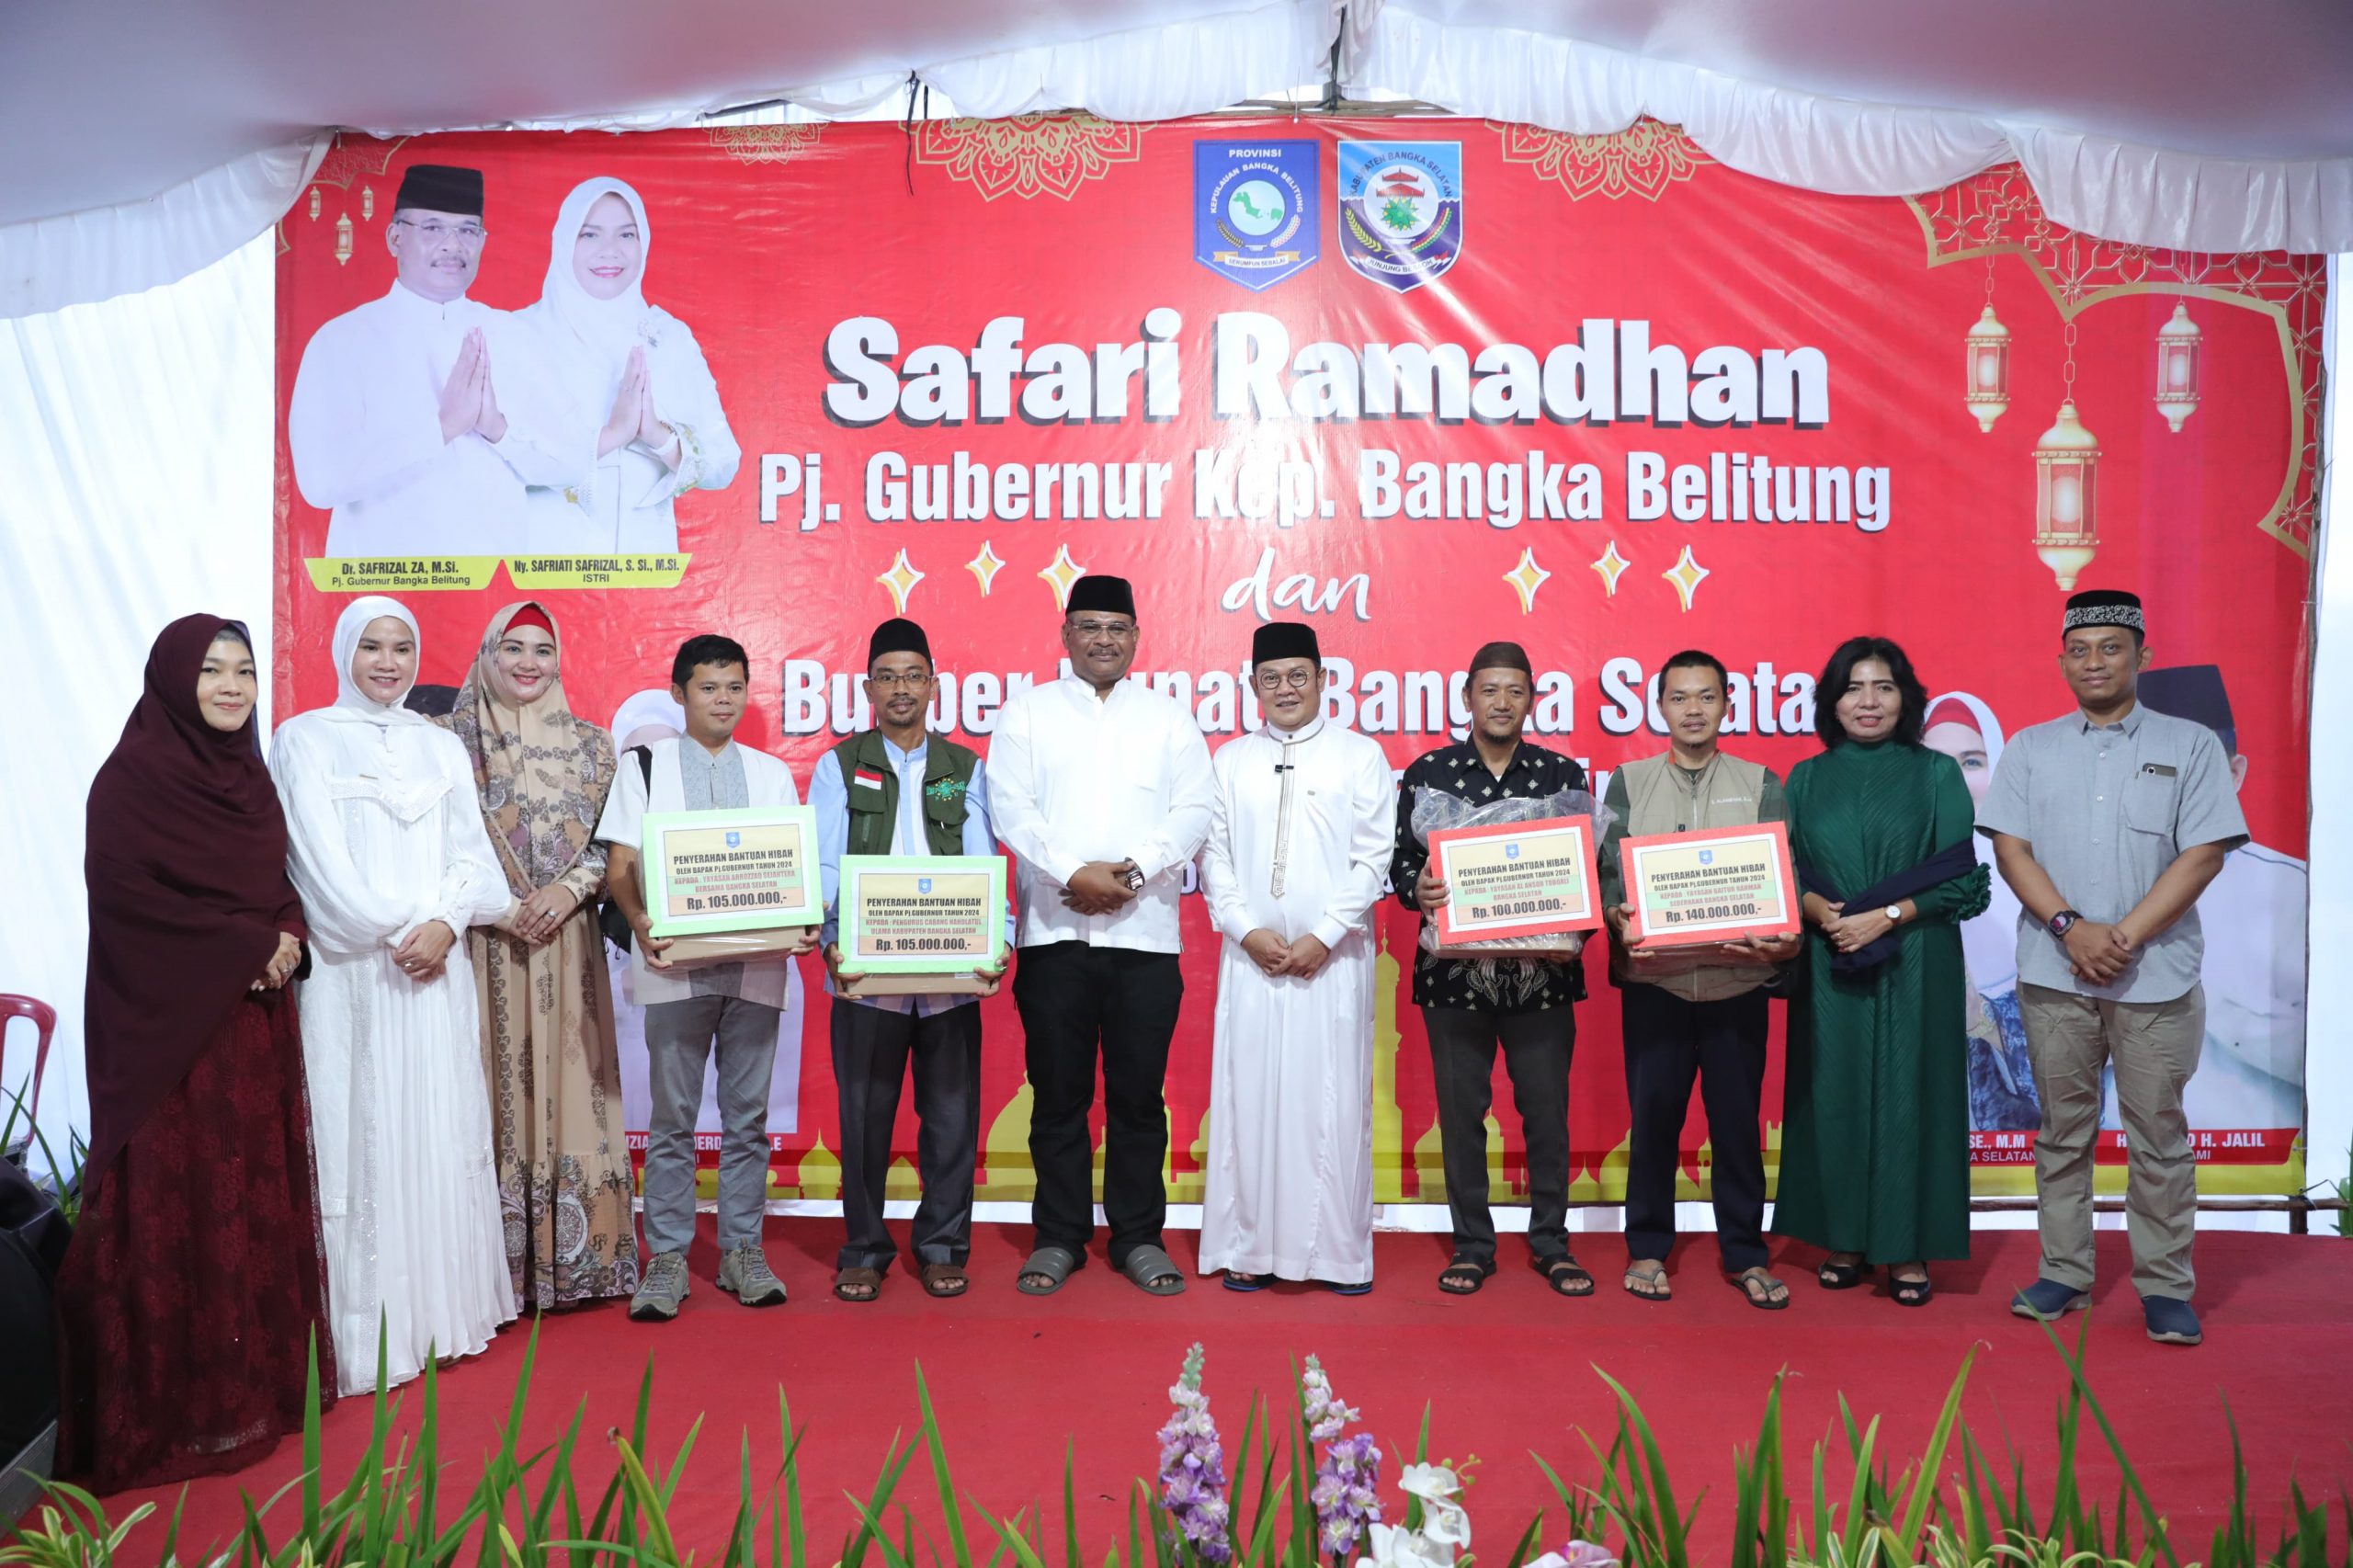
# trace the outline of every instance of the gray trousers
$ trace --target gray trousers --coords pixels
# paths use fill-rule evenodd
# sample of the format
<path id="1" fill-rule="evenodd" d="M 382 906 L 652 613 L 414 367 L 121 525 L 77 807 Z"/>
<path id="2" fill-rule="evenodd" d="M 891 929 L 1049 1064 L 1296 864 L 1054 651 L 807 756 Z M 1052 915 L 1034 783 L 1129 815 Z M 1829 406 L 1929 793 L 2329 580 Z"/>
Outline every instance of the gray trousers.
<path id="1" fill-rule="evenodd" d="M 2094 1178 L 2104 1066 L 2112 1066 L 2128 1152 L 2127 1208 L 2134 1287 L 2139 1295 L 2189 1300 L 2196 1287 L 2192 1267 L 2197 1165 L 2181 1092 L 2196 1070 L 2203 1044 L 2205 1010 L 2202 985 L 2165 1003 L 2138 1004 L 2099 999 L 2022 983 L 2017 987 L 2042 1113 L 2035 1153 L 2043 1278 L 2087 1292 L 2094 1280 Z"/>
<path id="2" fill-rule="evenodd" d="M 717 1235 L 722 1252 L 760 1242 L 770 1155 L 766 1122 L 780 1016 L 775 1007 L 733 997 L 709 995 L 647 1006 L 644 1017 L 651 1102 L 648 1145 L 643 1166 L 644 1257 L 688 1251 L 694 1235 L 697 1162 L 694 1138 L 708 1060 L 717 1049 L 717 1101 L 724 1131 L 718 1173 Z"/>
<path id="3" fill-rule="evenodd" d="M 1568 1078 L 1574 1040 L 1574 1017 L 1569 1005 L 1542 1010 L 1498 1013 L 1427 1006 L 1422 1009 L 1432 1059 L 1443 1167 L 1457 1257 L 1493 1265 L 1498 1243 L 1490 1208 L 1485 1120 L 1491 1106 L 1493 1067 L 1500 1044 L 1523 1131 L 1529 1190 L 1529 1244 L 1537 1258 L 1568 1256 L 1567 1203 L 1569 1182 Z"/>

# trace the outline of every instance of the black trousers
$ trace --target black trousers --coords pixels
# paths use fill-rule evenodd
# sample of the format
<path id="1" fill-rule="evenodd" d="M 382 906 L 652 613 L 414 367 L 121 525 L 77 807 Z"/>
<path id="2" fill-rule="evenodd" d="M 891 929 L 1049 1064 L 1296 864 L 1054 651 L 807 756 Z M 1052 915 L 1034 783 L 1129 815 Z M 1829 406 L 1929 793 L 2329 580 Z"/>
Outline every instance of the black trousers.
<path id="1" fill-rule="evenodd" d="M 1108 1257 L 1115 1268 L 1139 1245 L 1160 1245 L 1166 1208 L 1163 1172 L 1167 1142 L 1165 1084 L 1169 1049 L 1184 990 L 1177 955 L 1105 948 L 1071 941 L 1020 948 L 1013 991 L 1026 1034 L 1025 1063 L 1032 1093 L 1029 1145 L 1036 1184 L 1033 1215 L 1037 1246 L 1063 1246 L 1082 1255 L 1093 1233 L 1092 1144 L 1088 1125 L 1099 1058 L 1106 1114 L 1103 1205 L 1109 1233 Z"/>
<path id="2" fill-rule="evenodd" d="M 1629 1257 L 1666 1259 L 1675 1241 L 1675 1195 L 1679 1144 L 1696 1075 L 1699 1083 L 1711 1151 L 1711 1184 L 1722 1267 L 1729 1273 L 1768 1264 L 1763 1227 L 1766 1193 L 1759 1117 L 1768 1026 L 1768 999 L 1762 988 L 1718 1001 L 1688 1002 L 1651 984 L 1636 983 L 1623 986 L 1623 1036 L 1631 1123 L 1627 1180 L 1626 1229 Z"/>
<path id="3" fill-rule="evenodd" d="M 911 1061 L 917 1122 L 917 1164 L 922 1191 L 910 1238 L 917 1263 L 963 1263 L 968 1259 L 978 1149 L 981 1043 L 980 1007 L 975 1004 L 944 1007 L 925 1017 L 836 998 L 831 1007 L 832 1055 L 839 1101 L 843 1198 L 847 1235 L 836 1267 L 887 1270 L 897 1250 L 884 1225 L 885 1193 L 897 1112 Z"/>
<path id="4" fill-rule="evenodd" d="M 1569 1176 L 1568 1076 L 1574 1039 L 1574 1010 L 1565 1006 L 1542 1010 L 1499 1013 L 1434 1007 L 1423 1008 L 1433 1063 L 1443 1167 L 1457 1257 L 1492 1264 L 1497 1239 L 1488 1201 L 1487 1145 L 1484 1122 L 1492 1103 L 1492 1077 L 1496 1051 L 1501 1046 L 1523 1132 L 1530 1192 L 1529 1245 L 1539 1258 L 1568 1254 L 1566 1221 Z"/>

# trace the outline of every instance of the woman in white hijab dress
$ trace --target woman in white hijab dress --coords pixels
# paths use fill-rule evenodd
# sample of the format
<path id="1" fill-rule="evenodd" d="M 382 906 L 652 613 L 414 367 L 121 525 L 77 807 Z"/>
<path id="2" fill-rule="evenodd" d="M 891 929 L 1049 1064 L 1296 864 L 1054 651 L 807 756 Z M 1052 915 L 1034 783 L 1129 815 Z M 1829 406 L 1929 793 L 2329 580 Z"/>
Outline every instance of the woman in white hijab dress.
<path id="1" fill-rule="evenodd" d="M 427 1360 L 475 1354 L 517 1312 L 505 1246 L 473 976 L 461 933 L 510 916 L 514 903 L 483 828 L 467 754 L 456 737 L 401 706 L 416 673 L 419 639 L 414 616 L 394 599 L 367 595 L 346 608 L 333 635 L 338 689 L 335 705 L 293 717 L 278 729 L 269 762 L 290 829 L 290 872 L 312 927 L 313 971 L 300 994 L 327 1265 L 328 1305 L 343 1393 L 361 1393 L 376 1386 L 381 1321 L 387 1387 L 417 1376 Z"/>
<path id="2" fill-rule="evenodd" d="M 736 475 L 741 451 L 726 422 L 711 371 L 686 323 L 643 299 L 642 279 L 652 241 L 644 204 L 631 186 L 601 176 L 576 186 L 560 207 L 541 299 L 517 314 L 539 350 L 540 370 L 580 413 L 601 421 L 596 463 L 585 484 L 575 488 L 535 488 L 529 492 L 529 548 L 535 554 L 661 553 L 678 550 L 674 499 L 691 489 L 724 489 Z"/>

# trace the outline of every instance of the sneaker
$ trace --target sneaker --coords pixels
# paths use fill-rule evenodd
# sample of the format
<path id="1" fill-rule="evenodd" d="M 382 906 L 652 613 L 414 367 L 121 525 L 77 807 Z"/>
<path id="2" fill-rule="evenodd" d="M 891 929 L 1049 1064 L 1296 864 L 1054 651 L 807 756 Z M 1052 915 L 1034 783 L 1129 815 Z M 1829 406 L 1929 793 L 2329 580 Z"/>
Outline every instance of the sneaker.
<path id="1" fill-rule="evenodd" d="M 2200 1345 L 2202 1340 L 2202 1329 L 2197 1314 L 2188 1301 L 2150 1295 L 2142 1299 L 2148 1338 L 2159 1343 L 2189 1346 Z"/>
<path id="2" fill-rule="evenodd" d="M 675 1318 L 690 1288 L 685 1255 L 674 1252 L 656 1255 L 648 1264 L 642 1282 L 631 1299 L 628 1315 L 635 1321 L 665 1322 Z"/>
<path id="3" fill-rule="evenodd" d="M 2014 1314 L 2041 1322 L 2057 1321 L 2068 1312 L 2089 1307 L 2089 1294 L 2049 1278 L 2038 1278 L 2033 1284 L 2016 1292 L 2010 1307 Z"/>
<path id="4" fill-rule="evenodd" d="M 771 1271 L 758 1244 L 746 1244 L 725 1253 L 716 1278 L 720 1290 L 733 1291 L 743 1304 L 755 1307 L 782 1304 L 788 1299 L 785 1287 Z"/>

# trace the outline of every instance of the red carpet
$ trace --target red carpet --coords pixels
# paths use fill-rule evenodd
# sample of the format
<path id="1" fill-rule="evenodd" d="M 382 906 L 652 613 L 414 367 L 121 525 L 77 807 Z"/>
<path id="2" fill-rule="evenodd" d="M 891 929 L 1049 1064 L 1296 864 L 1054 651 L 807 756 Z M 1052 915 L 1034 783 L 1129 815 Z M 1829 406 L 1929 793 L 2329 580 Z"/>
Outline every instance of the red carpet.
<path id="1" fill-rule="evenodd" d="M 1614 1416 L 1597 1366 L 1633 1390 L 1660 1437 L 1686 1506 L 1705 1487 L 1696 1531 L 1712 1556 L 1730 1532 L 1732 1445 L 1752 1441 L 1770 1377 L 1785 1365 L 1789 1472 L 1803 1478 L 1813 1441 L 1835 1429 L 1841 1392 L 1862 1419 L 1883 1415 L 1881 1453 L 1903 1462 L 1917 1453 L 1963 1354 L 1979 1348 L 1964 1414 L 1998 1461 L 2006 1439 L 2024 1452 L 2034 1502 L 2046 1506 L 2063 1368 L 2039 1331 L 2005 1310 L 2037 1256 L 2030 1233 L 1980 1233 L 1976 1259 L 1940 1267 L 1934 1303 L 1907 1312 L 1877 1291 L 1822 1292 L 1796 1256 L 1777 1259 L 1796 1297 L 1788 1312 L 1755 1312 L 1711 1269 L 1707 1239 L 1688 1240 L 1677 1261 L 1671 1305 L 1640 1303 L 1617 1288 L 1622 1244 L 1597 1234 L 1580 1251 L 1603 1288 L 1592 1301 L 1553 1298 L 1507 1235 L 1501 1273 L 1468 1301 L 1440 1298 L 1441 1237 L 1383 1235 L 1377 1290 L 1357 1300 L 1291 1286 L 1244 1296 L 1198 1278 L 1175 1301 L 1149 1300 L 1094 1256 L 1059 1296 L 1036 1301 L 1012 1289 L 1027 1230 L 982 1227 L 969 1299 L 935 1302 L 895 1269 L 878 1304 L 846 1305 L 827 1291 L 837 1221 L 770 1221 L 770 1257 L 793 1293 L 787 1307 L 754 1312 L 716 1293 L 707 1218 L 685 1313 L 669 1326 L 633 1325 L 616 1306 L 551 1319 L 544 1325 L 525 1450 L 555 1437 L 585 1398 L 584 1451 L 608 1427 L 629 1424 L 647 1354 L 655 1356 L 655 1451 L 666 1460 L 698 1414 L 708 1418 L 673 1517 L 683 1545 L 718 1543 L 735 1506 L 738 1432 L 749 1427 L 756 1478 L 778 1463 L 777 1386 L 812 1433 L 801 1452 L 816 1561 L 827 1561 L 853 1517 L 843 1492 L 869 1490 L 894 1433 L 915 1430 L 915 1362 L 929 1378 L 961 1492 L 1005 1514 L 1036 1502 L 1057 1508 L 1064 1445 L 1074 1443 L 1082 1541 L 1094 1557 L 1123 1537 L 1131 1483 L 1157 1465 L 1154 1437 L 1188 1344 L 1205 1341 L 1212 1406 L 1232 1453 L 1253 1388 L 1288 1406 L 1293 1358 L 1319 1353 L 1342 1395 L 1361 1407 L 1384 1449 L 1384 1503 L 1428 1402 L 1432 1457 L 1480 1457 L 1469 1499 L 1477 1544 L 1499 1562 L 1536 1508 L 1553 1503 L 1530 1449 L 1576 1483 L 1596 1471 L 1578 1429 L 1607 1438 Z M 2094 1384 L 2187 1559 L 2202 1557 L 2229 1498 L 2226 1395 L 2246 1450 L 2254 1507 L 2269 1539 L 2292 1477 L 2317 1499 L 2353 1481 L 2353 1240 L 2212 1233 L 2199 1241 L 2206 1346 L 2162 1348 L 2144 1338 L 2120 1234 L 2104 1233 L 2089 1358 Z M 471 1488 L 472 1457 L 491 1448 L 527 1346 L 520 1327 L 441 1380 L 445 1490 Z M 241 1488 L 263 1498 L 297 1473 L 300 1442 L 290 1438 L 266 1464 L 189 1490 L 182 1552 L 234 1530 Z M 329 1485 L 364 1451 L 370 1411 L 353 1400 L 326 1418 Z M 2091 1495 L 2112 1499 L 2118 1472 L 2086 1421 Z M 930 1511 L 932 1485 L 919 1460 L 901 1494 Z M 1189 1266 L 1194 1236 L 1171 1233 L 1172 1253 Z M 150 1493 L 109 1500 L 115 1518 L 148 1496 Z M 610 1460 L 590 1459 L 600 1485 Z"/>

